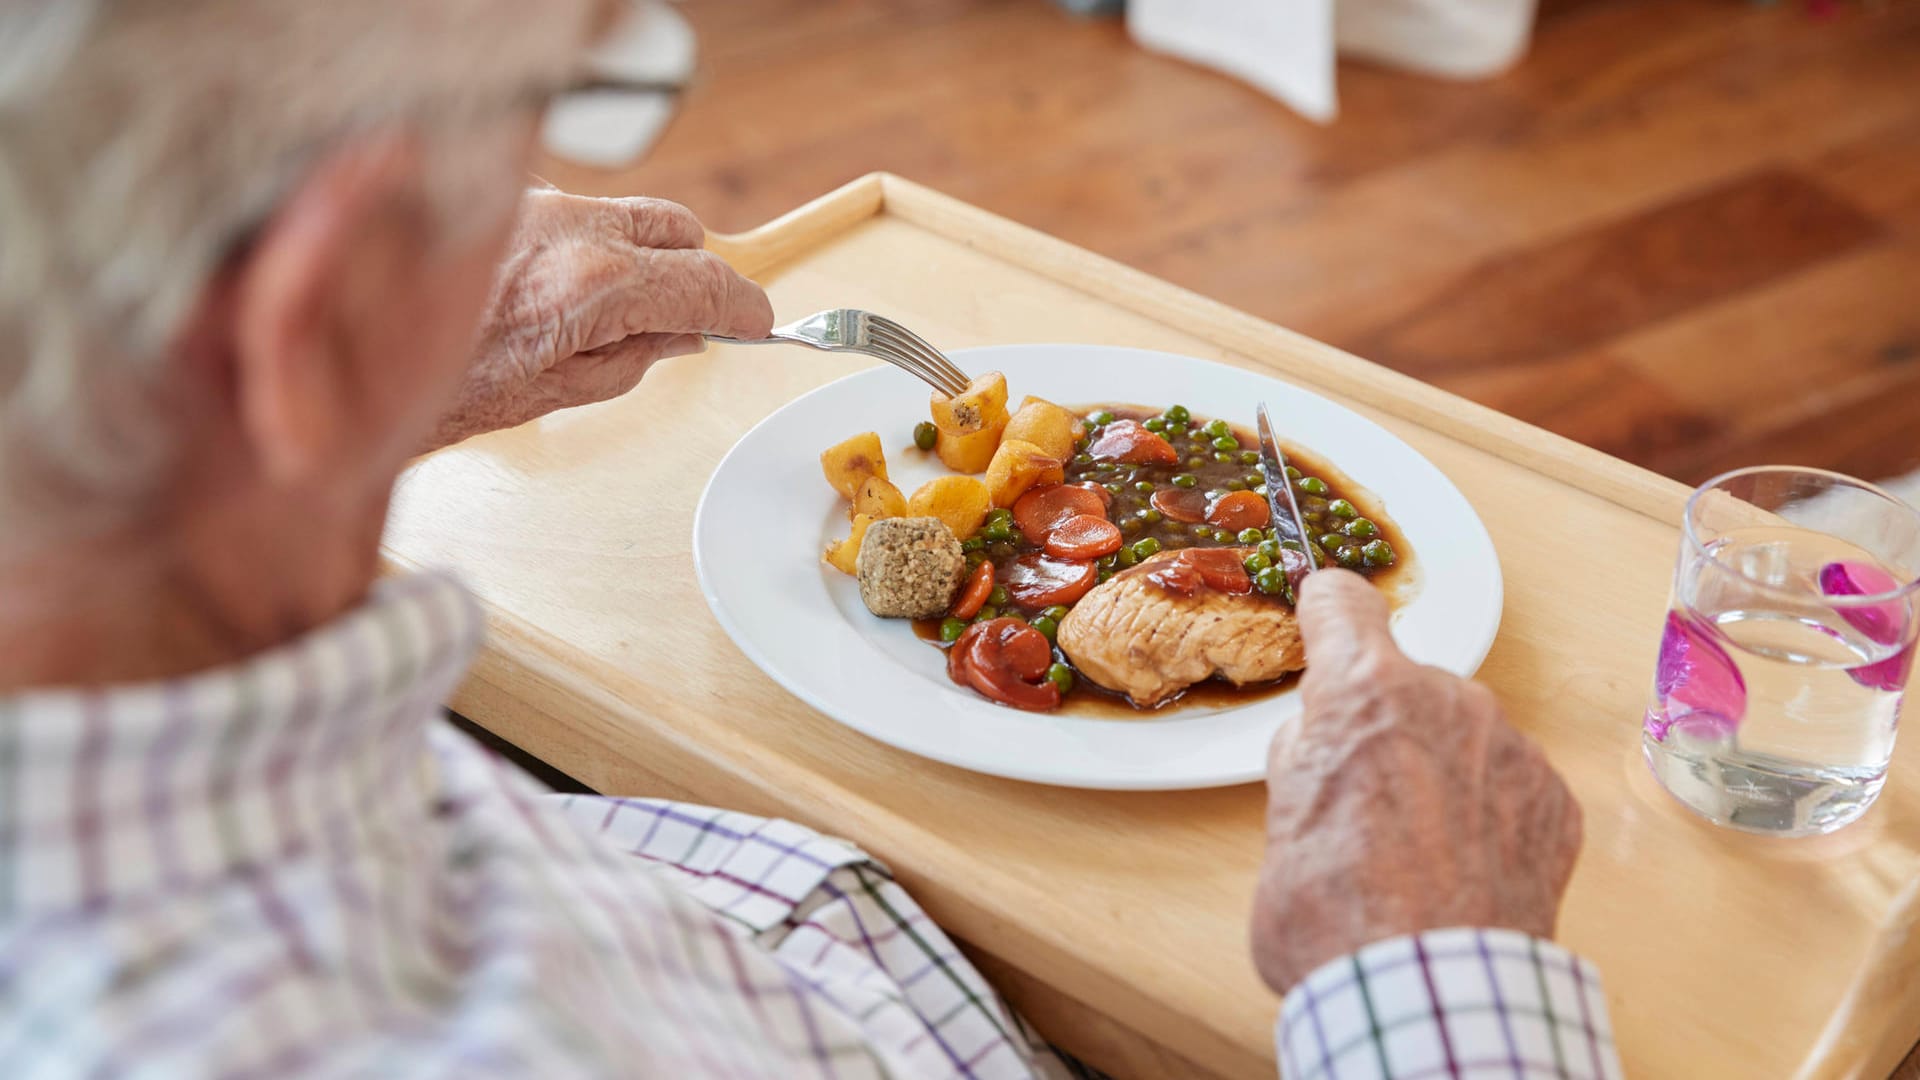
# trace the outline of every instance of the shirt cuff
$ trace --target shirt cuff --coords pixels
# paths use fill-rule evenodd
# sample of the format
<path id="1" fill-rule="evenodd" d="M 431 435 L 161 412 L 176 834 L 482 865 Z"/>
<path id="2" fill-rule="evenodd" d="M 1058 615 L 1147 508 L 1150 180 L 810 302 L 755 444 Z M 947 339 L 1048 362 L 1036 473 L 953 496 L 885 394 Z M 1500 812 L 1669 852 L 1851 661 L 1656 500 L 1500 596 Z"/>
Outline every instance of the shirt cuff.
<path id="1" fill-rule="evenodd" d="M 1598 973 L 1592 965 L 1552 943 L 1510 930 L 1459 928 L 1385 939 L 1316 969 L 1284 997 L 1276 1037 L 1284 1080 L 1407 1080 L 1412 1077 L 1563 1078 L 1570 1080 L 1618 1080 L 1621 1073 Z"/>

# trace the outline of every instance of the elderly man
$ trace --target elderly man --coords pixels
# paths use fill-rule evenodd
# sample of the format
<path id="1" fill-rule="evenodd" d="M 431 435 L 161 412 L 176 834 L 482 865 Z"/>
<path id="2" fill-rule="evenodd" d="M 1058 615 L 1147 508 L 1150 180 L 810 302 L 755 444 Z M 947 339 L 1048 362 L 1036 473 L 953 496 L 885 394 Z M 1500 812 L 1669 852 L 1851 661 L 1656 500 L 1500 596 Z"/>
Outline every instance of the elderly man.
<path id="1" fill-rule="evenodd" d="M 659 359 L 699 351 L 702 333 L 758 336 L 772 320 L 762 291 L 701 249 L 700 223 L 673 204 L 521 191 L 535 118 L 610 12 L 585 0 L 394 4 L 355 0 L 19 0 L 0 13 L 0 1074 L 11 1076 L 1032 1076 L 1065 1070 L 880 868 L 851 846 L 788 824 L 653 800 L 550 799 L 445 724 L 437 712 L 482 632 L 475 606 L 442 576 L 375 584 L 378 541 L 396 474 L 420 450 L 626 391 Z M 1305 719 L 1275 742 L 1270 851 L 1253 913 L 1253 957 L 1284 1001 L 1280 1048 L 1289 1075 L 1614 1075 L 1602 1004 L 1589 971 L 1546 940 L 1578 846 L 1578 810 L 1557 778 L 1480 687 L 1410 664 L 1392 647 L 1383 602 L 1357 578 L 1329 571 L 1307 588 L 1300 613 L 1311 653 Z"/>

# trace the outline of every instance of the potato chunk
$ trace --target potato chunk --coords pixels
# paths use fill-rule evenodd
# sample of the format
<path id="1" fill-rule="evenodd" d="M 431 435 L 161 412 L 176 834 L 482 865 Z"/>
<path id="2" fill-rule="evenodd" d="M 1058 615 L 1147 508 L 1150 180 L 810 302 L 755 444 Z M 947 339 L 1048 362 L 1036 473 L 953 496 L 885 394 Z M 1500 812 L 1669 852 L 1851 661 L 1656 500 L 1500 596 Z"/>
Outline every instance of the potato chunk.
<path id="1" fill-rule="evenodd" d="M 876 432 L 866 432 L 849 438 L 821 453 L 822 468 L 829 484 L 845 498 L 854 498 L 862 483 L 871 476 L 885 481 L 888 475 L 880 438 Z"/>
<path id="2" fill-rule="evenodd" d="M 869 476 L 857 490 L 853 498 L 850 515 L 865 514 L 876 519 L 898 518 L 905 515 L 907 506 L 905 497 L 898 488 L 888 480 L 877 476 Z"/>
<path id="3" fill-rule="evenodd" d="M 1066 409 L 1045 400 L 1029 396 L 1022 402 L 1018 411 L 1014 413 L 1002 435 L 1003 440 L 1021 440 L 1037 446 L 1047 454 L 1063 461 L 1071 458 L 1082 429 L 1080 419 Z"/>
<path id="4" fill-rule="evenodd" d="M 1008 419 L 1003 413 L 996 421 L 979 431 L 964 435 L 952 435 L 944 431 L 937 433 L 935 452 L 940 461 L 955 472 L 974 474 L 985 472 L 1001 441 L 1003 431 Z"/>
<path id="5" fill-rule="evenodd" d="M 1029 489 L 1038 486 L 1061 484 L 1064 480 L 1064 461 L 1048 454 L 1035 444 L 1017 439 L 1005 439 L 1000 444 L 986 472 L 985 482 L 994 506 L 1010 508 L 1017 499 Z"/>
<path id="6" fill-rule="evenodd" d="M 947 476 L 930 480 L 914 492 L 908 501 L 907 514 L 914 517 L 934 517 L 945 523 L 955 536 L 964 539 L 978 532 L 992 504 L 987 486 L 977 479 L 967 476 Z"/>
<path id="7" fill-rule="evenodd" d="M 973 379 L 965 391 L 953 398 L 935 390 L 930 396 L 931 416 L 935 426 L 944 433 L 958 436 L 979 432 L 991 424 L 996 415 L 1003 423 L 1007 416 L 1008 392 L 1005 377 L 999 372 L 989 372 Z"/>
<path id="8" fill-rule="evenodd" d="M 866 514 L 856 514 L 853 519 L 850 535 L 846 540 L 829 543 L 823 556 L 825 561 L 850 577 L 856 575 L 858 555 L 868 530 L 876 519 Z"/>

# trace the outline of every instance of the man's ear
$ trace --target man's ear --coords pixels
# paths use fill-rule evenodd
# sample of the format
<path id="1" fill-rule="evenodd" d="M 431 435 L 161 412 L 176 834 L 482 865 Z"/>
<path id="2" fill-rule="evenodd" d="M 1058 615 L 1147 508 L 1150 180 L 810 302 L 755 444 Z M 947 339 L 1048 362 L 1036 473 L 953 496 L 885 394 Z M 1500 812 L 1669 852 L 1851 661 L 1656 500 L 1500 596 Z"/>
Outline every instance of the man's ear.
<path id="1" fill-rule="evenodd" d="M 328 471 L 334 458 L 354 440 L 365 389 L 355 350 L 354 318 L 361 299 L 406 281 L 424 257 L 421 158 L 413 144 L 397 136 L 381 136 L 341 149 L 312 170 L 284 202 L 231 269 L 234 296 L 232 372 L 240 424 L 268 476 L 278 483 L 297 484 Z"/>

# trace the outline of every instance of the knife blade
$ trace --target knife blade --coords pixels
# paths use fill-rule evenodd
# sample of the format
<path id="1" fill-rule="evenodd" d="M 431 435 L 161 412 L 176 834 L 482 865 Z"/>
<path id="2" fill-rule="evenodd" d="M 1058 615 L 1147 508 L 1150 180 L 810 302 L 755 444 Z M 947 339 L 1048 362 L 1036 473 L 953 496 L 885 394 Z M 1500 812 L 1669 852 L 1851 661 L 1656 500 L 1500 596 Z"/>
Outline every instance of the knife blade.
<path id="1" fill-rule="evenodd" d="M 1292 485 L 1286 473 L 1286 462 L 1275 437 L 1266 404 L 1262 402 L 1257 407 L 1256 415 L 1261 457 L 1267 479 L 1266 484 L 1271 516 L 1275 524 L 1276 535 L 1291 529 L 1292 536 L 1282 538 L 1295 540 L 1299 544 L 1304 566 L 1301 577 L 1319 568 L 1314 545 L 1308 535 Z"/>

